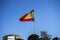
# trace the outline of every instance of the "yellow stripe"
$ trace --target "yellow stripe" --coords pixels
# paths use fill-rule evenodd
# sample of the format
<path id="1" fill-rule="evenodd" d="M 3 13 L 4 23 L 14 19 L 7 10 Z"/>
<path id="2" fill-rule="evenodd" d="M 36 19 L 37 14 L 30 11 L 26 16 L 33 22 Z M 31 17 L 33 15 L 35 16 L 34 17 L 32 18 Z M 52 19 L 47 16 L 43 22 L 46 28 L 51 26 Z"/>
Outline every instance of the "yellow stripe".
<path id="1" fill-rule="evenodd" d="M 34 12 L 30 13 L 23 19 L 25 19 L 34 18 Z"/>

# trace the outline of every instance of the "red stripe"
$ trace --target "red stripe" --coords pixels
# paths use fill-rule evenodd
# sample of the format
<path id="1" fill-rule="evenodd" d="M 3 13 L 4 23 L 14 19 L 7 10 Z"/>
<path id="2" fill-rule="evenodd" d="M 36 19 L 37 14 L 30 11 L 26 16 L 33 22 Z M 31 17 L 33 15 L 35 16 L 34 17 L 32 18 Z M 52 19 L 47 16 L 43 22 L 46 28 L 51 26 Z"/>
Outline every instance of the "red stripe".
<path id="1" fill-rule="evenodd" d="M 32 19 L 27 19 L 19 20 L 23 22 L 30 21 L 34 21 L 34 18 L 30 18 Z"/>
<path id="2" fill-rule="evenodd" d="M 26 14 L 19 19 L 19 20 L 23 20 L 28 14 Z"/>

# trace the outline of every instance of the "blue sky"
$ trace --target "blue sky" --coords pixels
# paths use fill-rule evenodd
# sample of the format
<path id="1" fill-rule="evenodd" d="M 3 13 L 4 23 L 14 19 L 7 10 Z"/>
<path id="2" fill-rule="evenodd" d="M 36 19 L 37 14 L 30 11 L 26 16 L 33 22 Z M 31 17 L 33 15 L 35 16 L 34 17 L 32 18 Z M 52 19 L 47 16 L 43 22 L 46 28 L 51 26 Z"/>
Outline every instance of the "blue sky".
<path id="1" fill-rule="evenodd" d="M 2 37 L 5 35 L 10 34 L 14 34 L 22 36 L 24 40 L 27 40 L 28 36 L 32 34 L 34 34 L 34 23 L 32 22 L 20 22 L 19 19 L 21 17 L 32 10 L 33 8 L 35 12 L 35 14 L 34 12 L 35 18 L 36 26 L 35 24 L 36 28 L 36 34 L 40 35 L 40 31 L 47 31 L 48 33 L 49 34 L 53 36 L 51 37 L 56 37 L 56 36 L 60 37 L 60 0 L 24 0 L 26 1 L 22 0 L 0 0 L 1 5 L 0 9 L 1 7 L 1 11 L 0 15 L 1 13 L 0 18 L 0 25 L 1 23 L 0 28 L 0 36 L 1 38 L 0 39 L 2 40 Z"/>

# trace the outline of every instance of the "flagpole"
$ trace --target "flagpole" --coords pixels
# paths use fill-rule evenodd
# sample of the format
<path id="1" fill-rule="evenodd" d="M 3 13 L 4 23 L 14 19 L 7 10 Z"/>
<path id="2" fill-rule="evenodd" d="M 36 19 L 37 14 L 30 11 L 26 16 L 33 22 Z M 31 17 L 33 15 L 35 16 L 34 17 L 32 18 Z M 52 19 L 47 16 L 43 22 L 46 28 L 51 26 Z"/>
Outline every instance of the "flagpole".
<path id="1" fill-rule="evenodd" d="M 35 13 L 34 15 L 34 35 L 36 32 L 36 28 L 35 17 Z M 33 8 L 33 10 L 34 10 L 34 9 Z"/>
<path id="2" fill-rule="evenodd" d="M 36 28 L 35 17 L 35 13 L 34 15 L 34 35 L 36 32 Z M 33 8 L 33 10 L 34 10 L 34 9 Z"/>
<path id="3" fill-rule="evenodd" d="M 34 21 L 34 35 L 36 33 L 36 29 L 35 20 Z"/>

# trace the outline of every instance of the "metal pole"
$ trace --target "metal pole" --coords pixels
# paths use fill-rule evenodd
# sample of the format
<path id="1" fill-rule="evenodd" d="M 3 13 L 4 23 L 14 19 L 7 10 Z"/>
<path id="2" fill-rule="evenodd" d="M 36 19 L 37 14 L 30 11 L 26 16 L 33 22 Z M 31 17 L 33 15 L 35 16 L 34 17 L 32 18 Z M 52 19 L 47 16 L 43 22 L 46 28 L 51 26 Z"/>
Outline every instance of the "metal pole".
<path id="1" fill-rule="evenodd" d="M 35 20 L 34 21 L 34 33 L 36 33 L 36 29 Z"/>
<path id="2" fill-rule="evenodd" d="M 33 16 L 34 18 L 34 33 L 36 33 L 36 26 L 35 19 L 35 15 Z M 34 10 L 34 9 L 33 8 L 33 10 Z"/>
<path id="3" fill-rule="evenodd" d="M 35 18 L 35 14 L 34 16 L 34 33 L 36 33 L 36 25 Z"/>

